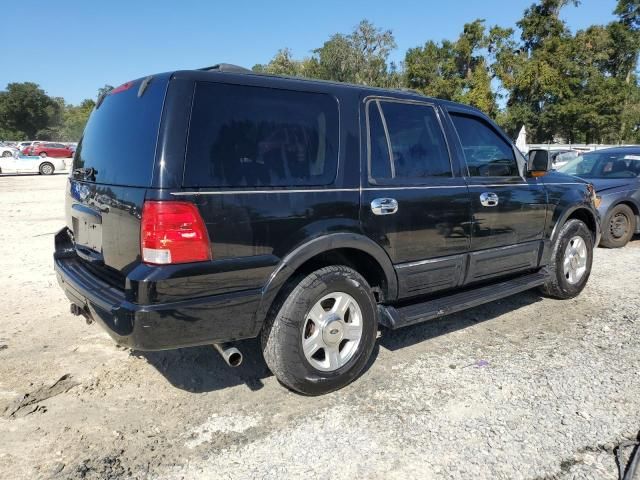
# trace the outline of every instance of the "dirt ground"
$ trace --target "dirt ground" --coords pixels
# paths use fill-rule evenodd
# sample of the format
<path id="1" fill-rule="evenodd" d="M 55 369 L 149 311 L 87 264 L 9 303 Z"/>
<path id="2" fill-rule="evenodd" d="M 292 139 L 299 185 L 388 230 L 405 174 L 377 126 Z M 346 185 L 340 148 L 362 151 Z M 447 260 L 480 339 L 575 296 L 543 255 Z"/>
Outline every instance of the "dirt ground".
<path id="1" fill-rule="evenodd" d="M 212 347 L 150 353 L 131 352 L 115 346 L 104 331 L 69 314 L 68 302 L 57 285 L 52 267 L 53 233 L 63 226 L 63 194 L 66 176 L 4 176 L 0 176 L 0 452 L 0 478 L 104 479 L 127 478 L 497 478 L 522 479 L 618 478 L 614 447 L 637 436 L 640 426 L 640 237 L 621 250 L 597 249 L 591 280 L 582 295 L 570 301 L 549 300 L 531 292 L 425 324 L 381 334 L 370 366 L 360 379 L 343 390 L 318 398 L 304 398 L 285 389 L 268 373 L 254 340 L 242 343 L 246 363 L 236 370 L 226 367 Z"/>

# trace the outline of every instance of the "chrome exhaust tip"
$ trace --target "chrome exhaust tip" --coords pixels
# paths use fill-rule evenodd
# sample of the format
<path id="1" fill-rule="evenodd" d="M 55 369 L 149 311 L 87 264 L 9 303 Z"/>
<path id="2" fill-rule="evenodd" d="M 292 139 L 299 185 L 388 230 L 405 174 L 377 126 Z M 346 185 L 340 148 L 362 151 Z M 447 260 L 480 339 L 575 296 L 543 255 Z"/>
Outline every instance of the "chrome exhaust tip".
<path id="1" fill-rule="evenodd" d="M 235 347 L 230 344 L 223 343 L 221 344 L 213 344 L 214 347 L 222 357 L 226 363 L 230 367 L 237 367 L 241 365 L 243 360 L 243 356 L 241 352 Z"/>

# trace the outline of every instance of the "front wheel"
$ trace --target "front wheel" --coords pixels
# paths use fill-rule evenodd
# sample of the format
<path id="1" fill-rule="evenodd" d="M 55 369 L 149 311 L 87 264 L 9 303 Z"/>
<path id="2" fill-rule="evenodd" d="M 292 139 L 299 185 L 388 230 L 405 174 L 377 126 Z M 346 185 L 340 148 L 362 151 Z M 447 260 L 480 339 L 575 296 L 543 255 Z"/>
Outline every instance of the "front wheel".
<path id="1" fill-rule="evenodd" d="M 601 245 L 608 248 L 617 248 L 624 247 L 632 237 L 636 228 L 636 218 L 634 213 L 630 207 L 624 204 L 618 204 L 608 213 L 603 223 L 603 232 L 601 241 Z"/>
<path id="2" fill-rule="evenodd" d="M 302 277 L 297 284 L 290 285 L 285 295 L 272 311 L 262 332 L 263 355 L 268 366 L 281 383 L 294 390 L 307 395 L 319 395 L 336 390 L 348 384 L 358 377 L 366 365 L 374 346 L 377 333 L 377 313 L 376 303 L 368 283 L 357 271 L 345 266 L 329 266 Z"/>
<path id="3" fill-rule="evenodd" d="M 44 175 L 50 175 L 54 173 L 54 167 L 51 163 L 47 162 L 40 164 L 39 173 L 40 173 Z"/>
<path id="4" fill-rule="evenodd" d="M 550 278 L 541 288 L 544 294 L 551 297 L 561 299 L 567 299 L 575 297 L 584 289 L 591 272 L 593 256 L 593 238 L 589 229 L 581 220 L 571 219 L 563 225 L 553 246 L 549 267 Z"/>

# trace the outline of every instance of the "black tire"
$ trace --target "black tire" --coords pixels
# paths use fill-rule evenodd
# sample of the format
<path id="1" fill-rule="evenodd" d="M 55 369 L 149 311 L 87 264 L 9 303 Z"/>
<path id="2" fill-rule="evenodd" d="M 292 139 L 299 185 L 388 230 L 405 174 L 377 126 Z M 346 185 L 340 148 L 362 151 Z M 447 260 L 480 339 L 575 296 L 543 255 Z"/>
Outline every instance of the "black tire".
<path id="1" fill-rule="evenodd" d="M 293 390 L 306 395 L 321 395 L 341 388 L 352 382 L 361 374 L 367 363 L 373 350 L 377 334 L 377 309 L 375 300 L 368 283 L 357 271 L 345 266 L 330 266 L 318 270 L 291 283 L 273 307 L 262 331 L 261 339 L 264 358 L 271 371 L 281 383 Z M 333 371 L 321 371 L 314 367 L 305 356 L 302 346 L 304 328 L 312 307 L 324 297 L 334 292 L 345 292 L 353 298 L 362 312 L 362 332 L 360 340 L 351 357 L 345 364 Z"/>
<path id="2" fill-rule="evenodd" d="M 9 158 L 7 157 L 12 157 L 12 153 L 9 151 L 5 151 L 2 153 L 2 157 Z"/>
<path id="3" fill-rule="evenodd" d="M 568 299 L 577 296 L 584 288 L 590 276 L 593 258 L 593 237 L 591 232 L 588 228 L 582 221 L 575 219 L 571 219 L 563 225 L 553 246 L 550 262 L 548 268 L 550 274 L 550 278 L 541 288 L 542 293 L 550 297 L 560 299 Z M 586 269 L 578 281 L 574 283 L 570 282 L 564 270 L 565 253 L 569 244 L 575 237 L 580 237 L 584 242 L 587 256 L 585 265 Z"/>
<path id="4" fill-rule="evenodd" d="M 45 175 L 51 175 L 54 173 L 55 169 L 53 165 L 49 162 L 45 162 L 40 165 L 39 169 L 39 173 Z"/>
<path id="5" fill-rule="evenodd" d="M 602 236 L 600 245 L 607 248 L 619 248 L 623 247 L 629 242 L 636 230 L 636 218 L 634 213 L 630 207 L 624 204 L 618 204 L 610 210 L 603 221 Z"/>

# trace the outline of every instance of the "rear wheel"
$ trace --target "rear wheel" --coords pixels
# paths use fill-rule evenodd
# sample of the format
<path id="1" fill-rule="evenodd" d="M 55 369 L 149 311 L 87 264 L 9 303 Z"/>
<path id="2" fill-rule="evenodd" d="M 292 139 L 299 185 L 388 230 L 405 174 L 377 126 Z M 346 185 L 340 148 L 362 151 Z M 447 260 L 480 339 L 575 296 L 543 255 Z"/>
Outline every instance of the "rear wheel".
<path id="1" fill-rule="evenodd" d="M 554 298 L 565 299 L 576 297 L 584 288 L 590 275 L 593 257 L 593 238 L 589 229 L 581 220 L 571 219 L 562 226 L 552 251 L 549 267 L 550 279 L 541 287 L 543 294 Z"/>
<path id="2" fill-rule="evenodd" d="M 358 272 L 345 266 L 330 266 L 318 270 L 291 284 L 268 318 L 262 333 L 262 345 L 265 361 L 278 380 L 289 388 L 308 395 L 319 395 L 336 390 L 348 384 L 358 377 L 366 365 L 374 346 L 377 333 L 377 314 L 376 303 L 368 283 Z"/>
<path id="3" fill-rule="evenodd" d="M 635 232 L 636 226 L 636 218 L 634 213 L 628 205 L 620 204 L 614 207 L 607 215 L 603 223 L 603 229 L 601 245 L 608 248 L 617 248 L 624 247 L 629 241 Z"/>
<path id="4" fill-rule="evenodd" d="M 39 172 L 44 175 L 50 175 L 54 173 L 54 167 L 51 163 L 47 162 L 40 164 Z"/>
<path id="5" fill-rule="evenodd" d="M 13 154 L 9 151 L 5 151 L 2 153 L 2 157 L 11 157 L 12 155 Z"/>

